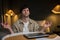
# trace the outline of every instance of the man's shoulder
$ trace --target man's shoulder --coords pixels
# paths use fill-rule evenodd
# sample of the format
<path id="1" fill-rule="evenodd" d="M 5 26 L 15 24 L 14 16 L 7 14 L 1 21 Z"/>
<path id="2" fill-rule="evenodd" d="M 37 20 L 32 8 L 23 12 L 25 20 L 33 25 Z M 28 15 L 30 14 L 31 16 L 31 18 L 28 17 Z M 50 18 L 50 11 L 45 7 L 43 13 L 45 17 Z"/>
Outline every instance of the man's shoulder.
<path id="1" fill-rule="evenodd" d="M 37 21 L 32 19 L 30 19 L 30 22 L 33 23 L 37 23 Z"/>

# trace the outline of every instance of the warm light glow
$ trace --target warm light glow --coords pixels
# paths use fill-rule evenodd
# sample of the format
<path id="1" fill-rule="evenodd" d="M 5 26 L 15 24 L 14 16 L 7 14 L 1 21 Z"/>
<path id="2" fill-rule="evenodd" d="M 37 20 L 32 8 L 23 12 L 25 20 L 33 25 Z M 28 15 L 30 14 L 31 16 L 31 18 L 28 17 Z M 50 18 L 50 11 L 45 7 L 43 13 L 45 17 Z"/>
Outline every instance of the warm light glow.
<path id="1" fill-rule="evenodd" d="M 11 16 L 13 15 L 12 13 Z"/>
<path id="2" fill-rule="evenodd" d="M 10 9 L 7 13 L 11 16 L 15 15 L 13 14 L 15 13 L 11 10 Z"/>
<path id="3" fill-rule="evenodd" d="M 14 19 L 13 22 L 13 23 L 17 21 L 18 19 L 18 15 L 15 15 L 13 19 Z"/>
<path id="4" fill-rule="evenodd" d="M 14 14 L 13 10 L 8 10 L 4 16 L 4 22 L 6 22 L 10 25 L 12 25 L 13 17 L 15 16 L 15 12 Z M 11 16 L 12 16 L 12 17 L 11 18 Z M 12 20 L 12 21 L 11 22 L 11 20 Z"/>
<path id="5" fill-rule="evenodd" d="M 50 32 L 50 28 L 48 28 L 50 27 L 46 28 L 46 32 Z"/>
<path id="6" fill-rule="evenodd" d="M 56 14 L 57 13 L 59 14 L 60 12 L 56 12 L 57 11 L 52 10 L 52 12 Z"/>
<path id="7" fill-rule="evenodd" d="M 7 16 L 8 16 L 8 14 L 4 14 Z"/>
<path id="8" fill-rule="evenodd" d="M 49 16 L 48 15 L 47 20 L 50 20 L 52 22 L 53 26 L 56 26 L 58 22 L 59 17 L 56 15 L 53 14 Z"/>
<path id="9" fill-rule="evenodd" d="M 52 12 L 56 14 L 60 14 L 60 5 L 58 5 L 54 7 L 52 11 Z"/>

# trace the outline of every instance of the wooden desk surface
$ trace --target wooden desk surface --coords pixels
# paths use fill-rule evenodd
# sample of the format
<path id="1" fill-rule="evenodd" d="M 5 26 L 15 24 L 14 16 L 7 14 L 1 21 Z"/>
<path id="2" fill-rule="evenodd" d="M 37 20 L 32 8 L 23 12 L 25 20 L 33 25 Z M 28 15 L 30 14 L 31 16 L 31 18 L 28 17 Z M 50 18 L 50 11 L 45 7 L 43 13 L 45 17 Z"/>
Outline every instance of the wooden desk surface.
<path id="1" fill-rule="evenodd" d="M 25 34 L 38 33 L 36 32 L 30 32 L 26 33 L 20 33 L 10 34 L 3 37 L 2 40 L 36 40 L 34 39 L 28 39 L 23 36 Z"/>
<path id="2" fill-rule="evenodd" d="M 16 34 L 11 34 L 4 37 L 3 38 L 2 40 L 37 40 L 35 39 L 28 39 L 23 36 L 24 35 L 19 35 L 23 33 L 18 33 Z M 47 36 L 48 39 L 52 39 L 56 37 L 58 35 L 54 34 L 52 36 L 51 34 L 48 38 Z"/>
<path id="3" fill-rule="evenodd" d="M 20 36 L 15 36 L 4 39 L 7 40 L 36 40 L 34 39 L 28 39 L 23 36 L 24 35 L 18 35 Z"/>

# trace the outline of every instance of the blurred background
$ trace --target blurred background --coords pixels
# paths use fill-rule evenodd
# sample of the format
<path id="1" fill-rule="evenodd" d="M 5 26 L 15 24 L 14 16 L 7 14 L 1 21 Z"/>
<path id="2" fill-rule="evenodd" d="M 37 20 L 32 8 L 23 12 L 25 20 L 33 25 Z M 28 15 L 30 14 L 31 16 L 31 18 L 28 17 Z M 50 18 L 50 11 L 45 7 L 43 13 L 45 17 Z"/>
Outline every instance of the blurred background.
<path id="1" fill-rule="evenodd" d="M 20 14 L 19 10 L 21 7 L 22 6 L 26 4 L 29 6 L 31 15 L 30 14 L 30 18 L 36 20 L 38 23 L 44 20 L 48 20 L 52 22 L 52 27 L 50 27 L 50 31 L 53 32 L 57 32 L 58 33 L 59 32 L 60 34 L 60 0 L 1 0 L 0 3 L 0 24 L 2 22 L 6 22 L 10 24 L 11 25 L 15 22 L 20 18 Z M 39 23 L 39 25 L 40 25 L 40 24 Z"/>

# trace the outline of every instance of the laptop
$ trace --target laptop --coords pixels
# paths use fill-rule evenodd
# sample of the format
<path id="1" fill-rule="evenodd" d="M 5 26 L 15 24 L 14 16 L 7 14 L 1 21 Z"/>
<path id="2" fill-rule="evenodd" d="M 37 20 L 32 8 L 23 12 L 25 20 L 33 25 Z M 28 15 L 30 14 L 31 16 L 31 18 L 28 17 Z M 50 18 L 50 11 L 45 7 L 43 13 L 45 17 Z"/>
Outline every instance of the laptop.
<path id="1" fill-rule="evenodd" d="M 33 33 L 31 34 L 26 34 L 23 36 L 29 39 L 36 38 L 40 38 L 47 37 L 51 34 L 47 33 L 43 34 L 45 33 Z"/>

